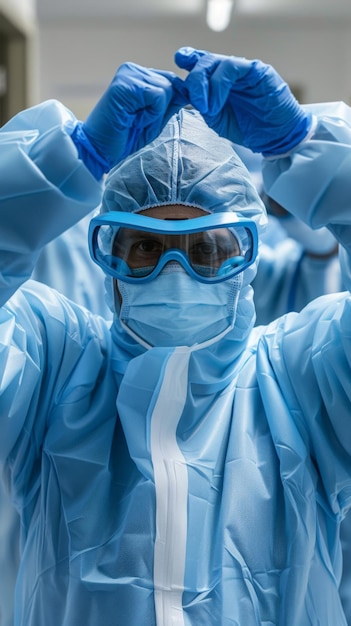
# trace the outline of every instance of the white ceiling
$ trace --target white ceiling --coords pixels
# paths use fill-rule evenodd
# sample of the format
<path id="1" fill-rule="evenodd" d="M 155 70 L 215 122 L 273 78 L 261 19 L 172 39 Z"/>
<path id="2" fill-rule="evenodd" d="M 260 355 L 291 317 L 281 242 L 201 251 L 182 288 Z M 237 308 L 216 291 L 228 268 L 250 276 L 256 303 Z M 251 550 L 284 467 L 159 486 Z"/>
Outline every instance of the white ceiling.
<path id="1" fill-rule="evenodd" d="M 37 11 L 39 20 L 75 18 L 76 19 L 93 18 L 152 18 L 198 16 L 204 14 L 206 0 L 37 0 Z M 239 15 L 277 17 L 319 17 L 336 18 L 351 17 L 351 0 L 236 0 L 235 12 Z"/>

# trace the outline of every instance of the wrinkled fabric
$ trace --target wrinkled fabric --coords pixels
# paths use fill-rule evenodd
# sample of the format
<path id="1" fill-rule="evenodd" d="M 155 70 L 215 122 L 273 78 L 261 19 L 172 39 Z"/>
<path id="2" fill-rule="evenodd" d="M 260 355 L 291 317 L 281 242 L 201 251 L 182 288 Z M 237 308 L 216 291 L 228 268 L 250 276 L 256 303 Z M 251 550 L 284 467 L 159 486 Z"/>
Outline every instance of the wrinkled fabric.
<path id="1" fill-rule="evenodd" d="M 104 274 L 90 257 L 87 242 L 87 234 L 92 212 L 44 247 L 40 254 L 33 273 L 32 278 L 51 286 L 65 295 L 69 298 L 108 320 L 112 317 L 105 299 Z M 7 490 L 6 481 L 0 480 L 0 572 L 6 572 L 6 576 L 0 576 L 0 626 L 12 626 L 13 622 L 13 596 L 19 561 L 20 527 L 20 518 L 14 507 Z"/>
<path id="2" fill-rule="evenodd" d="M 350 143 L 351 139 L 351 109 L 343 102 L 303 105 L 314 113 L 316 119 L 314 134 L 310 140 L 302 143 L 299 148 L 284 158 L 272 160 L 265 159 L 262 168 L 265 190 L 267 194 L 291 213 L 305 222 L 312 228 L 327 227 L 348 252 L 350 251 L 349 237 L 350 231 L 348 223 L 349 207 L 349 175 L 351 163 Z M 348 281 L 347 288 L 351 287 Z"/>
<path id="3" fill-rule="evenodd" d="M 350 109 L 342 102 L 307 105 L 319 119 L 314 137 L 307 145 L 302 144 L 298 153 L 290 156 L 278 164 L 282 174 L 277 178 L 276 163 L 266 163 L 265 168 L 266 186 L 270 194 L 291 209 L 292 205 L 290 194 L 283 191 L 284 176 L 290 188 L 298 179 L 300 184 L 303 176 L 311 187 L 308 211 L 311 223 L 314 214 L 323 214 L 337 202 L 338 206 L 337 217 L 340 224 L 342 211 L 347 212 L 349 199 L 346 171 L 349 161 L 350 125 Z M 261 259 L 257 275 L 254 282 L 257 319 L 258 323 L 265 323 L 272 316 L 282 312 L 287 301 L 296 311 L 313 297 L 344 288 L 338 258 L 320 259 L 312 259 L 302 254 L 295 267 L 293 263 L 283 269 L 284 262 L 281 254 L 275 270 L 269 260 L 264 261 L 261 249 Z M 343 556 L 343 567 L 340 588 L 340 594 L 348 625 L 351 624 L 351 517 L 349 513 L 340 528 Z M 295 276 L 293 280 L 289 280 L 282 285 L 281 276 L 286 271 Z M 276 291 L 276 297 L 262 286 L 266 278 L 271 279 L 266 282 Z M 311 150 L 315 150 L 318 155 L 318 163 L 310 158 L 300 161 L 307 155 L 311 155 Z M 345 252 L 340 250 L 341 264 L 347 267 L 348 263 Z M 274 277 L 278 272 L 279 284 L 274 288 Z M 302 209 L 306 215 L 306 204 L 304 198 L 298 197 L 303 202 Z M 348 272 L 344 272 L 343 276 L 349 286 Z M 336 167 L 330 168 L 331 163 L 336 163 Z"/>
<path id="4" fill-rule="evenodd" d="M 321 295 L 343 291 L 344 287 L 338 254 L 323 258 L 318 258 L 305 254 L 300 244 L 290 238 L 284 240 L 270 247 L 266 238 L 267 243 L 260 245 L 260 258 L 257 273 L 252 284 L 254 291 L 254 298 L 256 313 L 256 324 L 266 324 L 289 311 L 299 311 L 307 304 Z"/>
<path id="5" fill-rule="evenodd" d="M 20 558 L 19 552 L 20 540 L 20 518 L 14 506 L 9 492 L 1 475 L 0 488 L 0 561 L 2 574 L 0 576 L 0 624 L 3 626 L 13 626 L 14 599 L 14 592 Z"/>
<path id="6" fill-rule="evenodd" d="M 146 290 L 144 284 L 135 284 L 118 281 L 118 286 L 122 299 L 119 317 L 124 326 L 147 343 L 149 347 L 154 346 L 175 347 L 181 345 L 190 346 L 208 341 L 230 330 L 234 326 L 236 310 L 242 279 L 240 274 L 232 279 L 213 285 L 205 284 L 193 280 L 178 263 L 168 263 L 157 278 L 149 283 Z M 198 320 L 194 328 L 194 316 Z"/>
<path id="7" fill-rule="evenodd" d="M 92 275 L 97 276 L 99 271 L 90 260 L 86 240 L 87 218 L 82 216 L 99 203 L 102 186 L 96 183 L 78 160 L 76 151 L 66 132 L 75 122 L 74 116 L 59 102 L 52 100 L 18 114 L 0 129 L 0 166 L 1 174 L 0 191 L 1 203 L 0 214 L 4 216 L 1 261 L 6 268 L 6 280 L 1 284 L 0 293 L 1 301 L 5 301 L 8 296 L 25 277 L 29 276 L 40 246 L 67 226 L 80 220 L 73 228 L 75 234 L 74 245 L 82 238 L 79 250 L 86 260 Z M 13 596 L 19 560 L 20 519 L 7 490 L 8 471 L 0 483 L 0 572 L 0 626 L 13 626 Z M 61 238 L 45 246 L 36 267 L 36 277 L 57 287 L 65 287 L 67 295 L 86 305 L 92 305 L 93 294 L 88 295 L 86 291 L 93 288 L 92 282 L 85 277 L 85 287 L 77 276 L 73 276 L 70 261 L 74 255 L 76 264 L 79 255 L 68 242 L 73 240 L 73 231 L 68 231 Z M 50 232 L 47 218 L 52 212 L 60 211 L 61 220 L 58 231 Z M 56 252 L 65 250 L 64 259 L 58 257 Z M 109 308 L 103 304 L 104 313 L 110 317 Z M 6 234 L 6 228 L 10 231 L 8 240 Z M 79 270 L 81 276 L 83 268 L 81 263 Z M 8 242 L 12 251 L 7 249 Z"/>
<path id="8" fill-rule="evenodd" d="M 101 197 L 101 186 L 78 158 L 77 151 L 69 135 L 76 121 L 74 115 L 60 103 L 53 99 L 19 113 L 0 129 L 1 158 L 1 188 L 0 192 L 2 221 L 1 232 L 2 251 L 0 261 L 0 271 L 5 278 L 0 284 L 0 303 L 5 302 L 20 284 L 30 276 L 40 251 L 46 244 L 85 216 L 99 204 Z M 59 221 L 53 218 L 59 214 Z"/>
<path id="9" fill-rule="evenodd" d="M 326 258 L 317 258 L 307 253 L 312 252 L 318 254 L 330 252 L 336 244 L 332 234 L 325 228 L 313 230 L 299 219 L 288 215 L 279 219 L 271 215 L 268 216 L 268 224 L 265 230 L 260 247 L 260 258 L 257 274 L 252 284 L 254 291 L 254 300 L 256 312 L 256 324 L 267 324 L 278 317 L 290 311 L 299 311 L 315 298 L 328 293 L 335 293 L 344 289 L 337 252 Z M 351 517 L 350 512 L 343 522 L 340 530 L 343 566 L 340 587 L 340 594 L 347 622 L 351 625 Z M 262 168 L 262 156 L 240 146 L 235 146 L 236 151 L 248 168 L 258 191 L 263 193 Z"/>
<path id="10" fill-rule="evenodd" d="M 88 229 L 90 221 L 95 214 L 94 210 L 48 244 L 41 251 L 33 272 L 31 278 L 54 288 L 75 302 L 81 304 L 94 313 L 101 315 L 106 319 L 111 319 L 111 311 L 106 301 L 105 276 L 100 267 L 93 262 L 90 256 L 88 246 Z"/>
<path id="11" fill-rule="evenodd" d="M 309 227 L 300 220 L 290 214 L 287 214 L 281 218 L 282 220 L 282 224 L 288 236 L 289 237 L 300 243 L 303 248 L 307 253 L 319 255 L 325 255 L 330 254 L 335 250 L 336 244 L 335 239 L 328 229 L 324 227 L 314 230 Z"/>
<path id="12" fill-rule="evenodd" d="M 112 326 L 40 283 L 28 281 L 1 310 L 0 361 L 0 458 L 6 465 L 23 525 L 23 558 L 17 586 L 15 626 L 74 626 L 78 624 L 116 626 L 164 625 L 283 626 L 346 624 L 338 592 L 341 568 L 339 526 L 351 500 L 350 455 L 350 334 L 351 302 L 348 292 L 318 298 L 299 314 L 287 314 L 268 326 L 255 329 L 250 282 L 255 274 L 251 267 L 244 274 L 234 330 L 211 347 L 146 348 L 134 341 L 115 320 Z M 197 144 L 206 144 L 207 128 L 197 125 L 191 141 L 179 119 L 169 122 L 185 132 L 174 137 L 174 145 L 189 155 L 175 179 L 165 169 L 165 188 L 182 189 L 184 179 L 205 160 L 192 158 Z M 213 180 L 217 203 L 230 178 L 253 198 L 249 176 L 241 165 L 231 168 L 228 161 L 228 179 L 219 166 Z M 205 175 L 197 178 L 196 198 L 211 196 Z M 157 201 L 151 177 L 145 176 L 145 202 Z M 220 160 L 226 149 L 219 141 L 208 160 Z M 138 157 L 150 174 L 155 164 L 147 163 L 148 150 Z M 263 212 L 259 199 L 248 210 Z M 157 154 L 164 154 L 164 143 L 158 143 Z M 239 213 L 246 210 L 239 193 Z M 128 159 L 120 167 L 128 175 Z M 234 197 L 228 210 L 236 210 Z M 160 204 L 169 203 L 161 193 Z M 333 204 L 333 220 L 339 208 Z"/>
<path id="13" fill-rule="evenodd" d="M 133 213 L 152 207 L 173 204 L 179 204 L 198 207 L 210 213 L 232 211 L 245 218 L 253 218 L 259 229 L 263 229 L 267 221 L 265 210 L 256 190 L 250 182 L 248 171 L 234 151 L 231 144 L 206 126 L 202 118 L 196 111 L 183 109 L 163 130 L 157 139 L 115 167 L 106 179 L 101 211 L 123 211 Z M 220 178 L 222 185 L 217 185 Z"/>

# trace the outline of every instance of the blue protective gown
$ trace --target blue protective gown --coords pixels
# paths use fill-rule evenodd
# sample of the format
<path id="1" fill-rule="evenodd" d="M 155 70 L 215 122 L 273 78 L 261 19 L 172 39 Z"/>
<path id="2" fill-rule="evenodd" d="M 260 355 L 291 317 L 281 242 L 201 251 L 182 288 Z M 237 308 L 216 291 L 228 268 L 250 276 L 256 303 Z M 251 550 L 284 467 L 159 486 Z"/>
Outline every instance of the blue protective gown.
<path id="1" fill-rule="evenodd" d="M 49 285 L 75 302 L 84 306 L 94 313 L 101 315 L 106 319 L 111 319 L 112 313 L 106 301 L 105 276 L 100 267 L 94 263 L 90 256 L 87 244 L 89 222 L 96 212 L 94 211 L 83 218 L 77 223 L 45 246 L 40 254 L 31 278 Z"/>
<path id="2" fill-rule="evenodd" d="M 332 252 L 334 237 L 324 228 L 317 231 L 309 230 L 299 219 L 293 218 L 289 215 L 278 218 L 269 214 L 267 227 L 261 238 L 258 269 L 257 274 L 252 282 L 256 315 L 256 324 L 267 324 L 278 317 L 290 311 L 299 311 L 315 298 L 327 294 L 344 290 L 337 251 Z M 342 558 L 343 562 L 340 592 L 342 602 L 348 624 L 351 625 L 351 516 L 349 513 L 341 525 Z M 239 146 L 234 147 L 248 169 L 259 192 L 263 193 L 262 169 L 263 157 Z M 292 228 L 284 229 L 292 220 L 296 220 Z"/>
<path id="3" fill-rule="evenodd" d="M 260 247 L 260 259 L 256 276 L 252 284 L 254 291 L 254 300 L 256 312 L 256 324 L 266 324 L 289 311 L 299 311 L 316 297 L 330 293 L 340 292 L 343 288 L 338 253 L 321 258 L 314 257 L 305 252 L 301 244 L 292 238 L 285 238 L 278 242 L 275 241 L 274 222 L 270 231 L 274 237 L 271 247 L 269 237 L 266 231 L 264 242 Z M 350 512 L 343 521 L 340 530 L 342 545 L 342 575 L 340 585 L 340 593 L 344 611 L 349 625 L 351 624 L 351 517 Z"/>
<path id="4" fill-rule="evenodd" d="M 52 202 L 59 209 L 78 212 L 80 217 L 91 207 L 100 202 L 101 188 L 77 161 L 76 153 L 67 140 L 67 131 L 60 128 L 65 124 L 72 125 L 76 119 L 58 103 L 51 102 L 22 113 L 2 128 L 0 133 L 1 153 L 1 200 L 11 202 L 15 215 L 24 198 L 23 212 L 30 205 L 32 218 L 36 220 L 34 211 L 43 216 Z M 103 292 L 103 272 L 90 260 L 86 243 L 89 214 L 81 219 L 68 230 L 43 248 L 34 270 L 35 278 L 49 284 L 97 313 L 112 316 L 106 305 Z M 10 495 L 1 479 L 0 489 L 0 626 L 13 626 L 13 596 L 19 561 L 20 518 L 12 503 Z M 73 177 L 71 190 L 58 182 L 59 168 L 58 163 L 52 172 L 47 170 L 47 163 L 41 161 L 42 156 L 52 160 L 52 151 L 55 145 L 60 146 L 60 153 L 70 166 L 70 173 L 80 170 L 81 179 Z M 86 197 L 82 196 L 82 182 L 86 185 Z M 102 287 L 96 282 L 100 274 Z M 44 141 L 43 136 L 47 132 L 49 140 Z M 23 179 L 19 180 L 18 171 Z"/>
<path id="5" fill-rule="evenodd" d="M 15 626 L 73 626 L 77 624 L 117 626 L 163 625 L 284 626 L 346 624 L 339 597 L 340 562 L 339 526 L 351 499 L 350 377 L 349 373 L 351 301 L 348 292 L 318 298 L 299 314 L 287 314 L 266 327 L 253 328 L 252 269 L 245 271 L 234 327 L 224 338 L 205 347 L 145 348 L 123 331 L 116 314 L 113 327 L 46 286 L 26 279 L 41 242 L 70 218 L 51 203 L 46 222 L 34 221 L 35 201 L 13 213 L 14 203 L 3 194 L 0 208 L 6 229 L 0 239 L 6 253 L 1 255 L 3 309 L 0 314 L 0 409 L 1 421 L 0 458 L 5 464 L 23 526 L 23 552 L 16 592 Z M 189 141 L 189 129 L 184 122 L 184 137 L 174 134 L 178 122 L 170 122 L 168 140 L 154 141 L 155 162 L 144 149 L 110 176 L 104 211 L 128 202 L 129 180 L 136 180 L 138 159 L 147 194 L 134 193 L 140 208 L 158 202 L 192 203 L 209 210 L 235 210 L 258 221 L 263 210 L 245 171 L 222 150 L 209 150 L 204 160 L 200 125 Z M 321 142 L 316 138 L 285 159 L 267 163 L 266 176 L 279 202 L 281 171 L 292 177 L 304 150 L 308 182 L 323 176 L 316 158 Z M 309 220 L 331 225 L 341 244 L 347 246 L 350 233 L 346 197 L 323 216 L 323 199 L 320 193 L 304 205 Z M 330 135 L 324 148 L 330 159 L 344 147 Z M 157 158 L 179 168 L 160 185 L 165 169 L 156 167 Z M 166 150 L 173 144 L 184 149 L 175 165 Z M 351 140 L 351 124 L 338 122 L 338 131 Z M 83 166 L 71 161 L 70 170 L 90 179 Z M 333 124 L 322 115 L 316 133 Z M 54 140 L 56 154 L 69 146 Z M 225 158 L 217 168 L 212 165 L 221 153 Z M 84 193 L 75 204 L 89 204 Z M 67 198 L 74 193 L 74 184 L 67 186 Z M 342 264 L 346 275 L 349 260 L 345 257 Z M 150 178 L 144 175 L 150 162 Z"/>
<path id="6" fill-rule="evenodd" d="M 106 302 L 105 297 L 104 275 L 102 271 L 92 260 L 89 254 L 87 243 L 88 226 L 95 209 L 49 243 L 43 248 L 37 261 L 32 275 L 34 279 L 49 285 L 76 302 L 86 307 L 91 311 L 110 319 L 111 311 Z M 0 573 L 0 612 L 0 626 L 13 626 L 13 596 L 19 560 L 20 519 L 4 484 L 0 480 Z M 4 133 L 8 131 L 9 126 L 14 130 L 14 121 L 2 129 L 1 141 L 2 145 L 2 168 L 7 158 L 6 149 L 16 149 L 16 140 L 18 152 L 25 151 L 28 143 L 28 124 L 36 108 L 15 118 L 16 129 L 25 131 L 22 137 L 15 138 L 5 146 Z M 31 152 L 26 164 L 32 185 L 42 175 L 35 162 L 31 163 Z M 42 193 L 47 197 L 43 201 L 36 198 L 37 208 L 43 203 L 44 210 L 50 196 L 58 197 L 58 190 L 47 181 L 47 189 Z M 41 134 L 49 129 L 53 135 L 54 129 L 49 127 L 52 122 L 50 115 L 43 120 L 40 129 L 32 128 Z M 71 202 L 71 192 L 67 197 L 62 196 L 59 202 L 64 206 Z M 44 152 L 50 150 L 51 141 L 40 148 Z M 12 193 L 16 193 L 19 183 L 12 177 L 14 187 Z M 88 193 L 91 193 L 91 181 L 88 185 Z M 23 192 L 15 199 L 19 203 Z M 97 202 L 101 199 L 95 191 Z M 50 109 L 55 110 L 52 102 Z M 65 113 L 73 120 L 70 113 Z M 86 201 L 90 204 L 89 196 Z"/>

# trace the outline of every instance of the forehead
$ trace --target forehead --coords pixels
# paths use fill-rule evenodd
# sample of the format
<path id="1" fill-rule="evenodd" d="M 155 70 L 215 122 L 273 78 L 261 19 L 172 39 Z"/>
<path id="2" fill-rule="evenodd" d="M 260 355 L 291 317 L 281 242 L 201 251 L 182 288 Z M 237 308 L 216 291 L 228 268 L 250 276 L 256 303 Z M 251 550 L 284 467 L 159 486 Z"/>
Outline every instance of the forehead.
<path id="1" fill-rule="evenodd" d="M 140 211 L 140 215 L 141 214 L 159 219 L 188 219 L 208 215 L 208 212 L 196 207 L 189 206 L 177 204 L 173 205 L 169 205 L 157 206 Z"/>

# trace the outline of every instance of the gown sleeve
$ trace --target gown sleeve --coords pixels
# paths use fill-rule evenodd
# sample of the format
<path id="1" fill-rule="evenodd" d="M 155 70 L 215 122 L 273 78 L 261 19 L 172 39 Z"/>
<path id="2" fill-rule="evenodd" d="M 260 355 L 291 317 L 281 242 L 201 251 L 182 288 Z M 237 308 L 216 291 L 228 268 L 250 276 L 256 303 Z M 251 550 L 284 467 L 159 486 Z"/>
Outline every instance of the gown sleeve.
<path id="1" fill-rule="evenodd" d="M 290 212 L 313 228 L 326 226 L 340 243 L 340 256 L 343 284 L 347 291 L 320 297 L 309 304 L 298 314 L 286 315 L 270 326 L 261 344 L 258 356 L 258 367 L 260 371 L 260 383 L 265 401 L 271 403 L 281 395 L 285 398 L 284 403 L 289 406 L 289 414 L 294 416 L 294 428 L 284 416 L 284 407 L 277 407 L 278 417 L 272 427 L 281 458 L 281 463 L 288 475 L 295 434 L 303 442 L 299 453 L 301 460 L 310 458 L 311 472 L 315 477 L 320 505 L 341 520 L 351 505 L 351 302 L 350 294 L 351 280 L 350 258 L 351 246 L 351 110 L 345 103 L 309 105 L 315 117 L 314 134 L 289 154 L 279 159 L 265 160 L 264 179 L 267 193 Z"/>
<path id="2" fill-rule="evenodd" d="M 101 183 L 96 180 L 79 158 L 77 150 L 70 136 L 77 121 L 72 113 L 56 100 L 50 100 L 19 113 L 0 129 L 0 214 L 1 218 L 0 241 L 0 305 L 4 303 L 31 274 L 41 249 L 45 245 L 97 207 L 101 199 Z"/>

